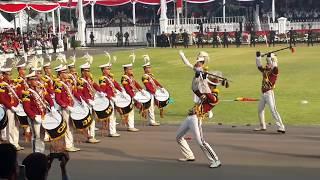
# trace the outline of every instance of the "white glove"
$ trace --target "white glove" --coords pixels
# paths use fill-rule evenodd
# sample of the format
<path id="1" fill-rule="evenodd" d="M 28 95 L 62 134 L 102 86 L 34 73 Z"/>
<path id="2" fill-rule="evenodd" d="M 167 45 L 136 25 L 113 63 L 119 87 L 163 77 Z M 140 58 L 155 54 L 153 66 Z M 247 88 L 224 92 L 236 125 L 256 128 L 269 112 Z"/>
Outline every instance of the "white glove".
<path id="1" fill-rule="evenodd" d="M 41 124 L 42 120 L 41 115 L 36 115 L 35 117 L 35 121 L 37 124 Z"/>
<path id="2" fill-rule="evenodd" d="M 116 98 L 115 97 L 111 97 L 111 100 L 114 102 L 116 102 Z"/>
<path id="3" fill-rule="evenodd" d="M 74 108 L 69 106 L 66 108 L 66 109 L 71 112 L 72 110 L 73 112 Z"/>
<path id="4" fill-rule="evenodd" d="M 98 92 L 99 95 L 103 97 L 105 97 L 107 95 L 103 92 Z"/>
<path id="5" fill-rule="evenodd" d="M 17 112 L 18 108 L 17 110 L 17 107 L 12 106 L 11 109 L 12 111 Z"/>
<path id="6" fill-rule="evenodd" d="M 52 109 L 50 109 L 53 114 L 57 113 L 57 111 L 53 105 L 51 108 Z"/>
<path id="7" fill-rule="evenodd" d="M 89 99 L 89 103 L 92 107 L 93 106 L 95 105 L 94 101 L 90 100 Z"/>

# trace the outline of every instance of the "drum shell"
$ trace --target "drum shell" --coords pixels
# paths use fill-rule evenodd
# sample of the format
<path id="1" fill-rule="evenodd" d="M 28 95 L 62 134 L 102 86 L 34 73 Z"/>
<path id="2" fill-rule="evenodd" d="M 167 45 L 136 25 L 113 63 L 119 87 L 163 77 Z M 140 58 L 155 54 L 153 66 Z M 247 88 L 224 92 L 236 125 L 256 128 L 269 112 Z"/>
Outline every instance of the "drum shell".
<path id="1" fill-rule="evenodd" d="M 75 128 L 78 129 L 84 129 L 90 126 L 93 121 L 92 116 L 91 118 L 90 112 L 86 117 L 80 120 L 75 120 L 70 117 L 70 119 L 71 119 L 73 123 Z"/>
<path id="2" fill-rule="evenodd" d="M 0 121 L 0 130 L 4 129 L 7 125 L 8 123 L 7 114 L 6 116 L 6 111 L 4 111 L 4 116 L 3 117 Z"/>
<path id="3" fill-rule="evenodd" d="M 142 103 L 142 106 L 144 110 L 149 109 L 151 105 L 151 98 L 148 102 L 144 103 Z"/>
<path id="4" fill-rule="evenodd" d="M 96 114 L 99 119 L 105 119 L 111 116 L 111 115 L 113 111 L 113 107 L 112 109 L 111 103 L 105 110 L 101 111 L 95 111 Z"/>
<path id="5" fill-rule="evenodd" d="M 56 139 L 60 138 L 65 135 L 65 134 L 67 127 L 67 123 L 63 120 L 62 120 L 59 126 L 58 126 L 54 129 L 49 130 L 44 128 L 49 135 L 51 139 L 55 140 Z"/>
<path id="6" fill-rule="evenodd" d="M 155 99 L 156 103 L 156 104 L 159 108 L 163 108 L 167 106 L 169 104 L 169 100 L 163 101 L 159 101 Z"/>
<path id="7" fill-rule="evenodd" d="M 26 116 L 20 116 L 16 114 L 16 118 L 17 118 L 20 124 L 20 126 L 24 127 L 29 126 L 28 119 L 28 117 Z"/>
<path id="8" fill-rule="evenodd" d="M 134 106 L 132 101 L 131 99 L 131 103 L 127 106 L 122 108 L 118 107 L 119 108 L 119 112 L 121 115 L 125 115 L 131 112 L 132 111 Z"/>

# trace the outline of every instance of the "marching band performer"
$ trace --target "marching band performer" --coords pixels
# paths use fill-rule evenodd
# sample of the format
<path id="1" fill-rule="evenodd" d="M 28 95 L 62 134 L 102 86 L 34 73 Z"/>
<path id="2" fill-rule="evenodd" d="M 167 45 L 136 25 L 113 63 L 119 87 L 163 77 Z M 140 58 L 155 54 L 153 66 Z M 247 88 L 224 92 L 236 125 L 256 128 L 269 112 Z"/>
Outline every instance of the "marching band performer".
<path id="1" fill-rule="evenodd" d="M 67 128 L 65 136 L 66 150 L 66 151 L 71 152 L 75 152 L 81 150 L 78 148 L 74 147 L 74 143 L 72 131 L 74 131 L 70 128 L 73 126 L 71 120 L 69 119 L 70 111 L 72 110 L 74 102 L 73 97 L 77 98 L 81 102 L 81 98 L 77 91 L 77 87 L 76 87 L 71 79 L 69 79 L 69 74 L 67 73 L 67 69 L 66 65 L 62 65 L 56 70 L 60 79 L 56 82 L 55 95 L 55 99 L 58 104 L 62 109 L 62 114 L 63 120 L 67 122 Z"/>
<path id="2" fill-rule="evenodd" d="M 29 88 L 25 91 L 23 91 L 23 98 L 22 100 L 24 109 L 29 118 L 29 123 L 31 128 L 32 134 L 32 151 L 35 152 L 41 152 L 43 153 L 45 149 L 45 145 L 44 142 L 41 137 L 45 136 L 44 135 L 44 129 L 42 129 L 41 124 L 44 117 L 48 108 L 50 108 L 50 111 L 55 111 L 53 101 L 50 95 L 46 90 L 44 87 L 39 86 L 39 78 L 37 74 L 37 71 L 33 71 L 28 75 L 26 76 L 29 86 Z"/>
<path id="3" fill-rule="evenodd" d="M 133 100 L 133 98 L 135 95 L 135 91 L 141 91 L 142 89 L 142 88 L 134 78 L 133 73 L 133 64 L 135 57 L 135 55 L 133 54 L 129 56 L 133 58 L 132 63 L 123 65 L 122 67 L 124 68 L 124 75 L 122 76 L 121 83 L 123 86 L 125 90 L 130 96 Z M 128 115 L 128 131 L 132 132 L 136 132 L 140 130 L 136 128 L 134 126 L 134 108 Z M 135 101 L 135 106 L 140 109 L 141 104 Z"/>
<path id="4" fill-rule="evenodd" d="M 256 54 L 256 65 L 258 69 L 262 74 L 263 77 L 261 91 L 262 89 L 262 94 L 260 100 L 258 108 L 258 114 L 260 122 L 260 127 L 253 130 L 258 131 L 264 131 L 266 130 L 266 126 L 264 113 L 264 109 L 266 104 L 268 105 L 271 111 L 272 115 L 275 120 L 278 127 L 278 132 L 281 133 L 285 133 L 285 127 L 279 114 L 276 108 L 274 91 L 272 90 L 275 88 L 275 84 L 278 77 L 279 71 L 277 58 L 275 54 L 271 53 L 267 54 L 267 63 L 265 67 L 262 66 L 261 57 L 261 53 L 258 51 Z"/>
<path id="5" fill-rule="evenodd" d="M 218 80 L 205 74 L 205 78 L 197 77 L 198 78 L 209 86 L 211 93 L 201 93 L 199 90 L 194 93 L 199 97 L 199 101 L 195 105 L 190 111 L 185 121 L 181 125 L 178 130 L 176 138 L 177 142 L 181 149 L 181 151 L 185 158 L 180 158 L 179 161 L 194 161 L 195 157 L 187 142 L 184 137 L 188 130 L 192 131 L 198 144 L 207 157 L 210 162 L 209 168 L 216 168 L 222 165 L 216 154 L 208 143 L 204 139 L 201 124 L 202 126 L 202 121 L 206 116 L 210 116 L 209 112 L 218 102 L 218 96 L 219 90 L 215 88 L 219 82 Z"/>
<path id="6" fill-rule="evenodd" d="M 144 71 L 144 75 L 142 77 L 142 82 L 143 82 L 145 86 L 147 91 L 152 95 L 151 100 L 151 105 L 148 109 L 147 114 L 147 121 L 148 121 L 150 126 L 158 126 L 161 124 L 155 121 L 154 106 L 154 97 L 155 93 L 158 88 L 163 88 L 160 84 L 155 78 L 153 74 L 151 72 L 151 66 L 150 59 L 148 55 L 144 55 L 145 64 L 143 66 Z"/>
<path id="7" fill-rule="evenodd" d="M 8 67 L 9 61 L 14 61 L 11 59 L 7 59 L 6 66 L 1 69 L 1 71 L 3 74 L 3 82 L 1 82 L 0 87 L 0 99 L 1 99 L 4 106 L 7 110 L 6 111 L 8 122 L 7 128 L 7 133 L 8 141 L 16 147 L 17 151 L 23 150 L 24 148 L 19 145 L 19 124 L 18 120 L 15 116 L 15 112 L 18 110 L 17 107 L 19 103 L 19 98 L 13 88 L 14 86 L 12 78 L 11 80 L 11 75 L 12 67 Z"/>
<path id="8" fill-rule="evenodd" d="M 111 58 L 109 54 L 109 62 L 106 64 L 100 65 L 99 68 L 100 66 L 102 72 L 102 76 L 100 77 L 99 82 L 101 92 L 105 93 L 108 98 L 114 110 L 109 118 L 109 137 L 118 137 L 121 135 L 117 133 L 116 129 L 116 125 L 115 104 L 114 105 L 115 99 L 116 91 L 122 92 L 124 91 L 119 84 L 114 78 L 112 73 L 111 72 L 112 65 L 110 62 L 110 60 Z"/>
<path id="9" fill-rule="evenodd" d="M 99 143 L 100 141 L 95 138 L 95 123 L 96 125 L 95 119 L 94 119 L 92 114 L 93 114 L 92 106 L 94 106 L 94 93 L 97 89 L 99 92 L 99 85 L 95 83 L 90 72 L 90 68 L 92 61 L 91 59 L 91 63 L 87 62 L 84 64 L 80 66 L 81 72 L 81 80 L 80 78 L 81 84 L 81 96 L 86 102 L 88 104 L 92 107 L 90 107 L 91 111 L 91 115 L 93 120 L 90 126 L 88 131 L 89 135 L 87 143 Z"/>
<path id="10" fill-rule="evenodd" d="M 52 74 L 51 63 L 51 56 L 47 54 L 44 60 L 43 69 L 44 73 L 41 79 L 44 83 L 45 87 L 47 91 L 54 100 L 54 89 L 55 91 L 54 84 L 54 80 L 57 78 Z"/>

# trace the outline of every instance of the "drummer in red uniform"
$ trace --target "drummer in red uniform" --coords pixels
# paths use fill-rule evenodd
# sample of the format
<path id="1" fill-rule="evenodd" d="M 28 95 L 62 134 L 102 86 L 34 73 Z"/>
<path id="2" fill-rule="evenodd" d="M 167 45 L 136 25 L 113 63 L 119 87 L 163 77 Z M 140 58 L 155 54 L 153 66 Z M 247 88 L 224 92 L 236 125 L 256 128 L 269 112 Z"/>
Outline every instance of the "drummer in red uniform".
<path id="1" fill-rule="evenodd" d="M 23 106 L 26 113 L 29 118 L 29 123 L 31 128 L 32 134 L 32 151 L 35 152 L 41 152 L 43 153 L 45 149 L 45 145 L 43 141 L 44 131 L 41 126 L 41 124 L 44 119 L 43 119 L 47 111 L 47 109 L 50 109 L 50 111 L 56 111 L 53 106 L 53 101 L 50 95 L 46 90 L 46 89 L 39 86 L 39 79 L 36 73 L 36 71 L 34 71 L 25 77 L 28 79 L 29 88 L 25 91 L 23 91 Z"/>
<path id="2" fill-rule="evenodd" d="M 9 143 L 13 144 L 16 147 L 17 151 L 23 150 L 24 148 L 19 145 L 19 124 L 18 120 L 15 116 L 15 112 L 18 110 L 17 107 L 19 103 L 19 99 L 16 95 L 16 93 L 14 90 L 14 85 L 11 76 L 12 67 L 8 66 L 11 63 L 8 61 L 12 61 L 11 59 L 7 59 L 6 66 L 1 68 L 1 72 L 3 73 L 3 82 L 0 83 L 0 99 L 1 99 L 4 106 L 7 110 L 6 111 L 8 121 L 7 128 L 7 135 Z"/>
<path id="3" fill-rule="evenodd" d="M 158 126 L 161 124 L 155 121 L 154 106 L 154 96 L 157 89 L 162 87 L 158 81 L 156 80 L 154 76 L 151 72 L 151 66 L 150 59 L 148 55 L 144 55 L 145 64 L 143 66 L 144 70 L 144 74 L 142 77 L 142 82 L 143 82 L 145 86 L 147 91 L 152 95 L 151 100 L 151 105 L 148 110 L 147 112 L 147 116 L 146 116 L 150 126 Z"/>
<path id="4" fill-rule="evenodd" d="M 142 89 L 142 88 L 134 78 L 133 73 L 133 68 L 132 70 L 133 65 L 131 62 L 130 64 L 126 64 L 122 66 L 124 69 L 124 74 L 122 77 L 121 82 L 127 94 L 129 94 L 132 99 L 135 95 L 136 90 L 137 91 L 141 91 Z M 128 131 L 133 132 L 139 131 L 139 129 L 135 128 L 134 125 L 134 109 L 129 113 L 128 114 Z M 135 106 L 140 109 L 141 108 L 141 104 L 135 101 Z M 135 55 L 131 55 L 132 58 L 135 59 Z M 134 60 L 133 61 L 134 63 Z"/>
<path id="5" fill-rule="evenodd" d="M 69 120 L 70 112 L 74 106 L 73 96 L 77 98 L 80 102 L 81 96 L 79 95 L 75 86 L 71 79 L 69 79 L 69 75 L 67 71 L 67 67 L 65 65 L 61 65 L 56 71 L 58 72 L 59 79 L 56 83 L 55 94 L 55 99 L 57 103 L 58 103 L 62 110 L 62 116 L 64 121 L 67 122 L 67 128 L 65 136 L 66 150 L 66 151 L 71 152 L 75 152 L 81 150 L 78 148 L 74 147 L 74 143 L 72 131 L 73 131 L 71 127 L 73 126 L 73 125 L 70 119 Z"/>
<path id="6" fill-rule="evenodd" d="M 92 114 L 92 106 L 94 106 L 94 94 L 97 89 L 99 92 L 99 85 L 94 82 L 92 76 L 90 72 L 90 63 L 86 62 L 86 63 L 80 66 L 81 72 L 80 84 L 81 88 L 80 87 L 81 92 L 81 96 L 85 101 L 86 103 L 90 105 L 91 113 L 92 118 L 93 120 L 89 128 L 88 132 L 89 134 L 87 143 L 99 143 L 100 141 L 95 138 L 95 123 L 96 125 L 95 119 Z"/>
<path id="7" fill-rule="evenodd" d="M 118 137 L 121 135 L 117 133 L 116 128 L 116 124 L 115 106 L 114 104 L 115 100 L 115 96 L 117 91 L 122 92 L 124 91 L 119 84 L 114 78 L 112 73 L 110 72 L 111 70 L 112 65 L 109 60 L 109 62 L 106 64 L 100 65 L 99 68 L 100 66 L 102 72 L 102 76 L 100 77 L 99 82 L 101 92 L 105 93 L 108 98 L 110 101 L 113 108 L 113 111 L 110 117 L 109 118 L 109 137 Z"/>

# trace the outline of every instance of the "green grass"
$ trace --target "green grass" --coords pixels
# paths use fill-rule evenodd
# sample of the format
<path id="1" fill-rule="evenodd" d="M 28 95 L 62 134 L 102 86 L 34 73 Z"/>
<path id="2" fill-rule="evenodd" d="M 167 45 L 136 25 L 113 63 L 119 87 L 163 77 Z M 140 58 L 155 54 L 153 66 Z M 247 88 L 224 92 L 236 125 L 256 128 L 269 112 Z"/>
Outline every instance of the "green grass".
<path id="1" fill-rule="evenodd" d="M 280 74 L 275 91 L 278 110 L 285 124 L 296 125 L 320 125 L 319 111 L 320 105 L 320 85 L 319 81 L 320 63 L 320 47 L 309 48 L 305 47 L 298 47 L 293 55 L 288 51 L 283 51 L 278 53 Z M 141 65 L 143 64 L 142 55 L 149 54 L 153 68 L 153 72 L 159 81 L 170 93 L 175 102 L 169 105 L 165 110 L 165 118 L 160 122 L 179 122 L 184 119 L 189 108 L 193 106 L 191 86 L 191 80 L 194 73 L 183 64 L 178 54 L 178 49 L 170 49 L 172 48 L 158 49 L 140 49 L 135 51 L 137 58 L 134 67 L 135 78 L 140 82 L 143 71 Z M 237 97 L 251 97 L 260 98 L 261 75 L 258 71 L 255 65 L 255 51 L 259 49 L 260 51 L 264 52 L 280 48 L 266 48 L 264 45 L 257 48 L 242 47 L 244 48 L 215 49 L 211 48 L 199 49 L 191 48 L 183 50 L 192 64 L 199 50 L 206 50 L 210 55 L 209 70 L 221 70 L 224 74 L 233 81 L 228 89 L 220 86 L 220 99 L 233 99 Z M 258 124 L 257 111 L 257 102 L 222 102 L 214 108 L 214 117 L 213 122 L 220 122 L 224 124 Z M 121 65 L 129 62 L 128 57 L 132 51 L 120 51 L 112 54 L 117 56 L 117 61 L 113 66 L 113 72 L 117 81 L 120 81 L 123 71 Z M 97 81 L 101 73 L 98 65 L 105 63 L 106 59 L 104 55 L 95 55 L 92 67 L 92 73 Z M 266 113 L 266 121 L 274 123 L 267 108 Z M 308 100 L 308 104 L 301 104 L 301 100 Z M 76 66 L 82 64 L 80 59 Z"/>

